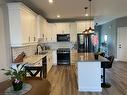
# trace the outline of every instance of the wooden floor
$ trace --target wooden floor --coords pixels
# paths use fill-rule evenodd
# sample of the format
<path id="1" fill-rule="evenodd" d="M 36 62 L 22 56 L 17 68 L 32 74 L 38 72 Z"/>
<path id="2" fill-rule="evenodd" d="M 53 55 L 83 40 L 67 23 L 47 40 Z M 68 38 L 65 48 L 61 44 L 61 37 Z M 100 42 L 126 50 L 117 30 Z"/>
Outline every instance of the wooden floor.
<path id="1" fill-rule="evenodd" d="M 121 62 L 114 62 L 113 66 L 110 70 L 106 70 L 106 81 L 107 81 L 113 85 L 109 88 L 105 88 L 101 93 L 94 93 L 82 92 L 78 92 L 77 80 L 76 71 L 76 67 L 75 65 L 67 66 L 64 65 L 60 66 L 53 66 L 48 75 L 47 78 L 51 84 L 51 94 L 49 95 L 127 95 L 127 63 Z"/>

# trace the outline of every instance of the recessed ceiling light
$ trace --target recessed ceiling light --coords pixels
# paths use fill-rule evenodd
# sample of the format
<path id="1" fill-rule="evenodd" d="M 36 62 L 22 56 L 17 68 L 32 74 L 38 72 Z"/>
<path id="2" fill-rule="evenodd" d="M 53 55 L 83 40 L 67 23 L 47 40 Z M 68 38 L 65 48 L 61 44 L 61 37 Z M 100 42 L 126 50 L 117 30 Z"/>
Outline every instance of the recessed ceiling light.
<path id="1" fill-rule="evenodd" d="M 53 3 L 53 0 L 48 0 L 49 3 Z"/>
<path id="2" fill-rule="evenodd" d="M 85 15 L 86 16 L 88 16 L 87 12 Z"/>
<path id="3" fill-rule="evenodd" d="M 57 15 L 57 18 L 60 18 L 60 15 Z"/>

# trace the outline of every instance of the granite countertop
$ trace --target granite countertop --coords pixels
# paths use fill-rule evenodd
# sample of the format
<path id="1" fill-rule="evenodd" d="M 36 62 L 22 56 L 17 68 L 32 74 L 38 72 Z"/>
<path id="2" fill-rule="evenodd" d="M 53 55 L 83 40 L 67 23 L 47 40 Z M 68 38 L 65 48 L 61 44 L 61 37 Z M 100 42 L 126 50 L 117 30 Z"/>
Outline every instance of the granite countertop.
<path id="1" fill-rule="evenodd" d="M 41 60 L 43 60 L 41 59 L 48 55 L 48 53 L 51 53 L 53 51 L 51 50 L 47 50 L 43 52 L 47 52 L 45 53 L 35 55 L 27 56 L 23 59 L 23 63 L 32 64 L 34 64 L 40 61 Z"/>
<path id="2" fill-rule="evenodd" d="M 78 59 L 77 57 L 77 61 L 95 61 L 95 59 L 92 53 L 77 53 Z"/>
<path id="3" fill-rule="evenodd" d="M 39 55 L 35 55 L 27 56 L 23 59 L 23 62 L 19 63 L 12 63 L 11 66 L 12 68 L 16 69 L 17 67 L 16 68 L 17 64 L 22 64 L 20 65 L 25 64 L 25 66 L 40 66 L 40 65 L 35 63 L 40 62 L 38 61 L 42 60 L 42 58 L 43 58 L 48 54 L 43 54 Z"/>
<path id="4" fill-rule="evenodd" d="M 98 59 L 95 59 L 94 53 L 77 53 L 77 62 L 90 61 L 99 61 L 104 62 L 108 62 L 110 61 L 106 58 L 101 56 L 98 56 Z"/>
<path id="5" fill-rule="evenodd" d="M 23 63 L 32 64 L 34 64 L 39 61 L 44 57 L 47 55 L 45 54 L 41 55 L 34 55 L 28 56 L 23 59 Z"/>

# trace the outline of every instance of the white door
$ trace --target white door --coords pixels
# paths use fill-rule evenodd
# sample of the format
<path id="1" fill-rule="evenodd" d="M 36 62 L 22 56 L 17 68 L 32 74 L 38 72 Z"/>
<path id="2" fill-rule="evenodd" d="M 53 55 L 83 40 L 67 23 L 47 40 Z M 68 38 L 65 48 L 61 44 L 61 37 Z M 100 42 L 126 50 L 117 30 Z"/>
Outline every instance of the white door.
<path id="1" fill-rule="evenodd" d="M 118 61 L 127 61 L 127 27 L 120 27 L 119 29 L 118 27 L 117 38 L 117 57 Z"/>

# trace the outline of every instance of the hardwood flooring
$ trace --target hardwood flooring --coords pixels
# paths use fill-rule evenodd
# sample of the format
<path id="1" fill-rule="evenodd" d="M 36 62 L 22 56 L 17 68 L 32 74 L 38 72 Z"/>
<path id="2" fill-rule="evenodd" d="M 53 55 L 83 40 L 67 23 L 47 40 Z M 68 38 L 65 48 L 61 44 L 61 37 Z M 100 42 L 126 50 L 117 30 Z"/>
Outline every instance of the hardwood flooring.
<path id="1" fill-rule="evenodd" d="M 114 63 L 111 69 L 106 70 L 106 81 L 107 81 L 113 85 L 109 88 L 105 88 L 101 93 L 97 93 L 93 92 L 94 93 L 84 92 L 78 92 L 77 76 L 76 71 L 76 66 L 74 65 L 68 66 L 70 65 L 53 66 L 49 73 L 48 72 L 47 80 L 44 79 L 40 81 L 31 79 L 27 81 L 33 85 L 33 89 L 25 95 L 49 95 L 50 92 L 50 95 L 127 95 L 127 63 L 123 62 L 114 62 Z M 0 95 L 3 95 L 4 90 L 11 85 L 7 82 L 2 82 L 4 83 L 0 83 Z"/>
<path id="2" fill-rule="evenodd" d="M 76 67 L 75 65 L 67 66 L 64 65 L 60 66 L 53 66 L 48 75 L 47 78 L 51 84 L 51 91 L 50 95 L 127 95 L 127 63 L 123 62 L 114 62 L 113 67 L 111 69 L 107 69 L 106 72 L 106 81 L 107 81 L 113 85 L 109 88 L 105 88 L 101 93 L 97 93 L 93 92 L 94 93 L 84 92 L 78 92 L 77 78 L 76 71 Z"/>
<path id="3" fill-rule="evenodd" d="M 29 91 L 27 91 L 29 92 L 24 95 L 49 95 L 50 93 L 51 85 L 48 80 L 43 79 L 39 77 L 29 77 L 25 78 L 23 82 L 26 83 L 31 84 L 32 85 L 32 89 Z M 12 81 L 8 80 L 6 81 L 5 81 L 1 83 L 0 84 L 0 95 L 5 95 L 5 92 L 6 89 L 11 86 L 11 82 Z M 12 93 L 7 93 L 6 95 L 13 95 Z M 15 94 L 15 95 L 19 95 L 20 94 Z"/>

